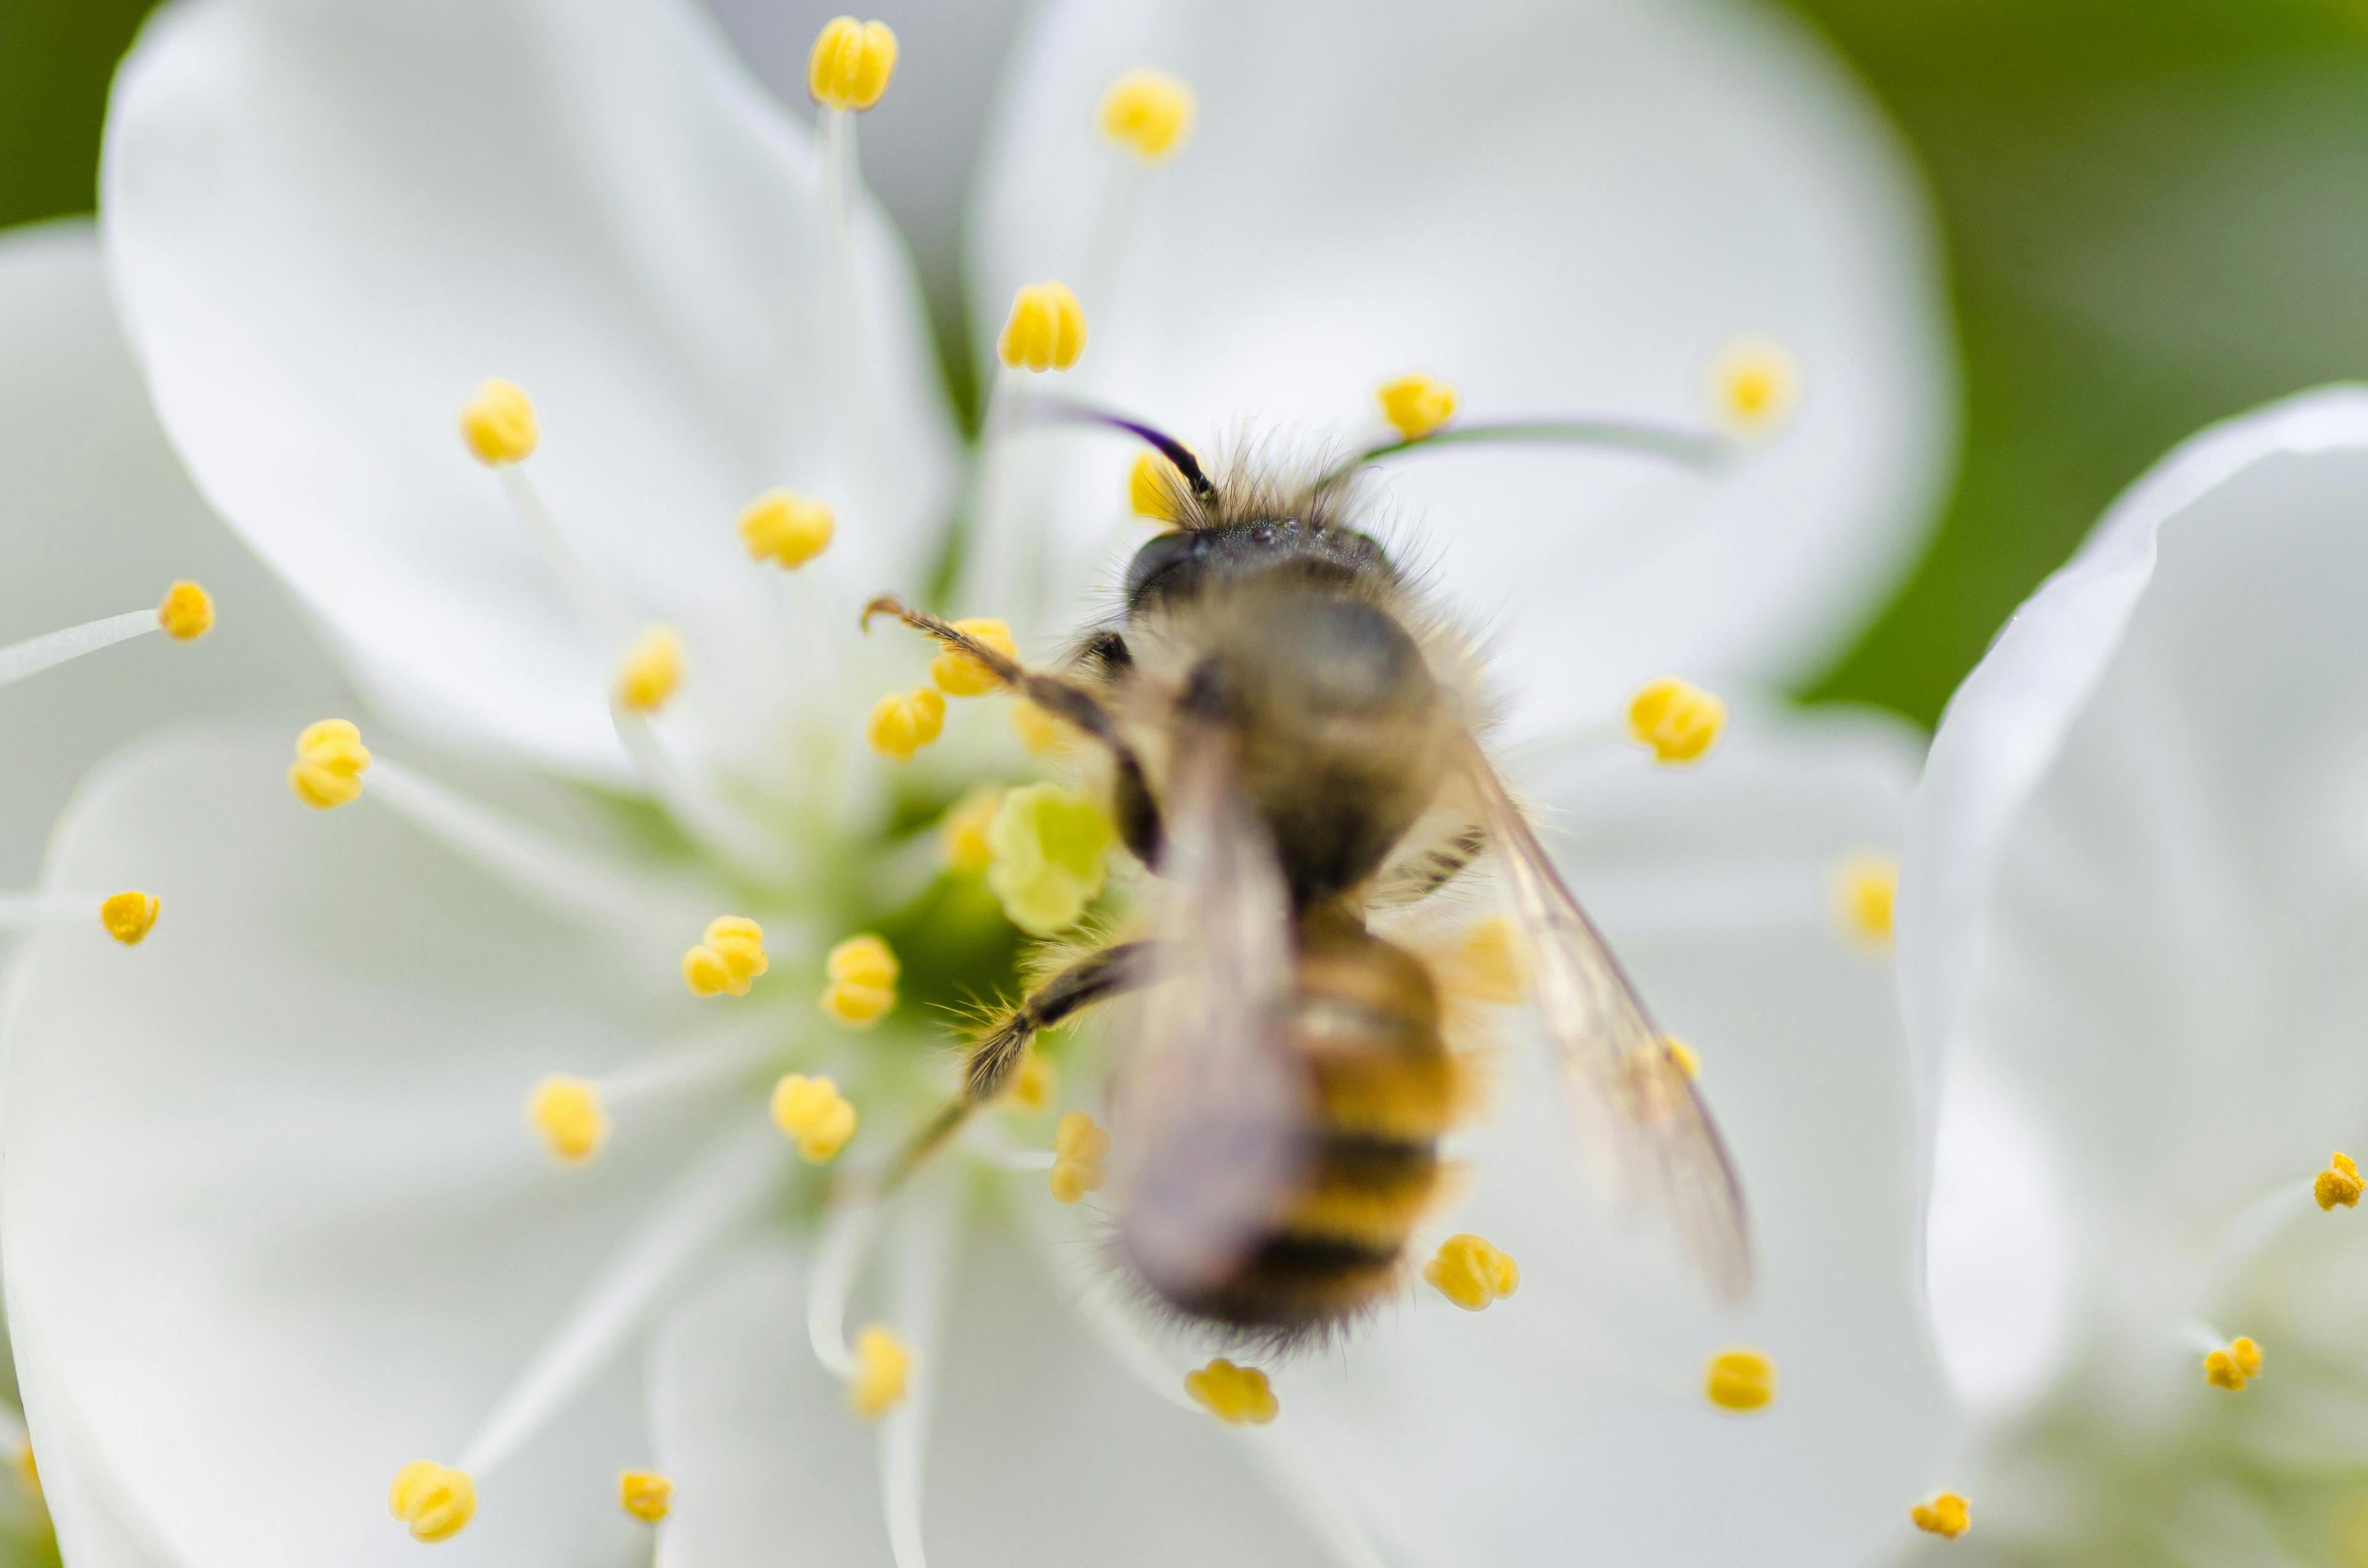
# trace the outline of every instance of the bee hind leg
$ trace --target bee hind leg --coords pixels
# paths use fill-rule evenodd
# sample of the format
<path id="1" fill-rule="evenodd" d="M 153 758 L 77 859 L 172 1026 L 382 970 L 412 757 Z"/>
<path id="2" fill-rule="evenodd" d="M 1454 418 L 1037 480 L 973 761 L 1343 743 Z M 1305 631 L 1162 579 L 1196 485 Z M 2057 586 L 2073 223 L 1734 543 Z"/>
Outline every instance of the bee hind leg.
<path id="1" fill-rule="evenodd" d="M 1148 983 L 1148 943 L 1138 941 L 1112 945 L 1088 956 L 1058 973 L 1019 1001 L 972 1043 L 966 1055 L 962 1093 L 917 1132 L 893 1161 L 880 1187 L 890 1192 L 958 1131 L 973 1111 L 998 1097 L 1009 1085 L 1033 1036 L 1059 1024 L 1086 1008 Z"/>

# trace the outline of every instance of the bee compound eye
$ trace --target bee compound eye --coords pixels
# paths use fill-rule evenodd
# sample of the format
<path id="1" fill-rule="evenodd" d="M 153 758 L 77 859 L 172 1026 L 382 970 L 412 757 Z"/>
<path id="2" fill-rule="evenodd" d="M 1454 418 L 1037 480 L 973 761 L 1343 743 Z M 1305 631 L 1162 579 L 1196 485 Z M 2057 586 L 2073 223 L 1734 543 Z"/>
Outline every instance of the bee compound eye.
<path id="1" fill-rule="evenodd" d="M 1125 599 L 1130 608 L 1139 605 L 1151 594 L 1171 592 L 1183 585 L 1193 574 L 1202 553 L 1203 540 L 1194 533 L 1179 530 L 1160 534 L 1146 541 L 1136 552 L 1129 564 L 1125 580 Z"/>

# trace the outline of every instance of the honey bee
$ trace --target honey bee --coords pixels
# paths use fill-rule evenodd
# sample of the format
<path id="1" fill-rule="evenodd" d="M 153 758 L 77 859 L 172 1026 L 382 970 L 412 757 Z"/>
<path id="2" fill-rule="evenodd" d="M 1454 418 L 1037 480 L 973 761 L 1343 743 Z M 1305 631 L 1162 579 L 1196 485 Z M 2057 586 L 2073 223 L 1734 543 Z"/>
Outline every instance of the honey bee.
<path id="1" fill-rule="evenodd" d="M 1113 1074 L 1115 1253 L 1149 1295 L 1180 1316 L 1234 1337 L 1281 1349 L 1337 1332 L 1393 1294 L 1406 1274 L 1409 1239 L 1447 1176 L 1439 1143 L 1457 1112 L 1457 1064 L 1442 1023 L 1450 1000 L 1432 961 L 1374 931 L 1374 916 L 1429 899 L 1489 855 L 1525 949 L 1527 985 L 1591 1153 L 1608 1168 L 1620 1198 L 1660 1210 L 1718 1297 L 1748 1291 L 1753 1263 L 1744 1199 L 1721 1138 L 1691 1082 L 1486 755 L 1478 659 L 1359 520 L 1357 472 L 1415 443 L 1394 443 L 1295 476 L 1250 463 L 1217 481 L 1175 439 L 1131 420 L 1066 404 L 1067 415 L 1129 431 L 1167 458 L 1174 528 L 1142 545 L 1126 571 L 1122 609 L 1051 670 L 1030 669 L 940 619 L 884 597 L 871 604 L 959 651 L 1082 733 L 1106 760 L 1110 808 L 1123 841 L 1158 882 L 1148 936 L 1102 946 L 1048 979 L 971 1042 L 959 1098 L 907 1151 L 904 1170 L 1009 1085 L 1032 1036 L 1115 995 L 1136 992 Z M 1459 428 L 1459 438 L 1603 439 L 1605 426 L 1556 425 Z"/>

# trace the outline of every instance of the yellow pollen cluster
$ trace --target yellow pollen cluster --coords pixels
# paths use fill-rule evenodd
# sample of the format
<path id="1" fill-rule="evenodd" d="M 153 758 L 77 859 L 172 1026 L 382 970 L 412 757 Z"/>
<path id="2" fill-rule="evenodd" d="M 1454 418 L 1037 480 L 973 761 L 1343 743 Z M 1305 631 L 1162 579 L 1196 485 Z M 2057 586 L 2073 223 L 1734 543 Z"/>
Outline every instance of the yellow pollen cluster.
<path id="1" fill-rule="evenodd" d="M 439 1543 L 461 1532 L 472 1518 L 476 1505 L 475 1484 L 467 1473 L 424 1460 L 403 1466 L 394 1478 L 389 1491 L 390 1516 L 406 1524 L 414 1539 L 424 1543 Z"/>
<path id="2" fill-rule="evenodd" d="M 1014 1105 L 1028 1112 L 1041 1111 L 1054 1099 L 1058 1085 L 1058 1074 L 1055 1066 L 1031 1045 L 1024 1050 L 1021 1061 L 1005 1097 Z"/>
<path id="3" fill-rule="evenodd" d="M 659 625 L 644 631 L 627 653 L 618 669 L 614 688 L 617 702 L 628 710 L 643 714 L 655 713 L 666 704 L 681 682 L 682 645 L 674 631 Z"/>
<path id="4" fill-rule="evenodd" d="M 771 560 L 785 569 L 794 570 L 822 554 L 835 536 L 835 513 L 827 504 L 784 490 L 772 490 L 758 497 L 742 511 L 736 525 L 751 560 Z"/>
<path id="5" fill-rule="evenodd" d="M 802 1158 L 811 1165 L 825 1165 L 836 1157 L 856 1132 L 859 1119 L 855 1108 L 841 1095 L 831 1077 L 790 1074 L 778 1080 L 769 1097 L 769 1113 L 776 1127 L 797 1144 Z"/>
<path id="6" fill-rule="evenodd" d="M 761 926 L 751 918 L 726 915 L 716 918 L 705 928 L 701 942 L 685 950 L 680 970 L 687 987 L 692 994 L 704 997 L 723 994 L 745 996 L 768 967 Z"/>
<path id="7" fill-rule="evenodd" d="M 1106 92 L 1099 108 L 1099 123 L 1105 135 L 1147 160 L 1158 160 L 1181 150 L 1193 130 L 1197 105 L 1190 85 L 1172 74 L 1150 69 L 1136 69 L 1120 75 Z"/>
<path id="8" fill-rule="evenodd" d="M 1881 853 L 1866 853 L 1851 856 L 1841 864 L 1835 876 L 1835 897 L 1845 930 L 1856 942 L 1872 949 L 1888 949 L 1893 942 L 1897 890 L 1900 872 L 1897 858 Z"/>
<path id="9" fill-rule="evenodd" d="M 1528 955 L 1520 934 L 1512 918 L 1499 915 L 1479 922 L 1469 930 L 1452 955 L 1452 987 L 1457 994 L 1500 1006 L 1520 1004 L 1528 995 Z"/>
<path id="10" fill-rule="evenodd" d="M 839 16 L 825 23 L 816 38 L 809 58 L 809 87 L 812 97 L 820 105 L 837 111 L 868 110 L 880 100 L 891 82 L 899 48 L 894 31 L 882 21 L 861 22 L 850 16 Z"/>
<path id="11" fill-rule="evenodd" d="M 160 603 L 158 616 L 160 627 L 168 636 L 180 641 L 190 641 L 204 635 L 214 624 L 215 615 L 211 599 L 202 586 L 192 581 L 173 582 Z"/>
<path id="12" fill-rule="evenodd" d="M 1736 1347 L 1722 1351 L 1711 1358 L 1705 1371 L 1705 1394 L 1713 1405 L 1731 1412 L 1745 1413 L 1761 1410 L 1775 1401 L 1778 1373 L 1776 1364 L 1765 1352 L 1751 1347 Z"/>
<path id="13" fill-rule="evenodd" d="M 1702 759 L 1719 740 L 1726 722 L 1726 707 L 1717 696 L 1676 677 L 1661 677 L 1645 684 L 1632 696 L 1626 716 L 1632 737 L 1653 752 L 1656 763 L 1665 766 L 1687 765 Z"/>
<path id="14" fill-rule="evenodd" d="M 1909 1510 L 1911 1520 L 1919 1530 L 1954 1540 L 1970 1528 L 1969 1504 L 1964 1496 L 1951 1492 L 1941 1492 L 1928 1504 L 1918 1504 Z"/>
<path id="15" fill-rule="evenodd" d="M 1420 372 L 1414 372 L 1389 381 L 1377 389 L 1377 397 L 1386 420 L 1407 440 L 1417 440 L 1432 435 L 1453 417 L 1459 402 L 1455 386 Z"/>
<path id="16" fill-rule="evenodd" d="M 877 936 L 860 935 L 843 940 L 825 956 L 826 985 L 818 1001 L 822 1010 L 844 1027 L 861 1028 L 874 1025 L 895 1007 L 900 965 L 892 949 Z"/>
<path id="17" fill-rule="evenodd" d="M 1076 364 L 1086 344 L 1087 329 L 1082 307 L 1069 288 L 1057 280 L 1022 286 L 1017 292 L 997 345 L 999 359 L 1007 367 L 1040 372 L 1052 369 L 1066 370 Z"/>
<path id="18" fill-rule="evenodd" d="M 2203 1358 L 2205 1380 L 2211 1386 L 2232 1392 L 2241 1391 L 2253 1379 L 2260 1375 L 2263 1364 L 2262 1353 L 2256 1341 L 2247 1336 L 2237 1336 L 2226 1347 L 2211 1351 Z"/>
<path id="19" fill-rule="evenodd" d="M 1050 937 L 1075 924 L 1103 888 L 1108 855 L 1118 842 L 1116 831 L 1099 804 L 1056 784 L 1036 784 L 1008 791 L 986 835 L 993 858 L 986 878 L 1011 922 L 1033 936 Z"/>
<path id="20" fill-rule="evenodd" d="M 932 685 L 882 697 L 874 707 L 866 723 L 866 738 L 875 750 L 900 762 L 909 761 L 920 749 L 935 741 L 942 732 L 946 709 L 944 695 Z"/>
<path id="21" fill-rule="evenodd" d="M 909 1350 L 891 1329 L 876 1323 L 860 1331 L 854 1346 L 857 1367 L 847 1386 L 849 1409 L 865 1419 L 876 1419 L 895 1407 L 905 1397 L 913 1358 Z"/>
<path id="22" fill-rule="evenodd" d="M 1520 1275 L 1516 1260 L 1476 1234 L 1458 1233 L 1442 1242 L 1435 1256 L 1424 1267 L 1423 1278 L 1451 1301 L 1468 1312 L 1478 1312 L 1517 1291 Z"/>
<path id="23" fill-rule="evenodd" d="M 479 460 L 491 467 L 519 463 L 533 453 L 539 443 L 539 426 L 533 403 L 520 387 L 506 380 L 495 378 L 485 381 L 464 406 L 461 417 L 461 426 L 467 444 Z"/>
<path id="24" fill-rule="evenodd" d="M 2352 1158 L 2340 1151 L 2331 1153 L 2328 1167 L 2318 1174 L 2314 1184 L 2314 1198 L 2322 1210 L 2330 1210 L 2336 1207 L 2357 1207 L 2365 1185 Z"/>
<path id="25" fill-rule="evenodd" d="M 1050 1174 L 1050 1188 L 1056 1200 L 1065 1205 L 1076 1204 L 1086 1195 L 1101 1189 L 1105 1182 L 1104 1164 L 1110 1146 L 1110 1135 L 1084 1110 L 1072 1110 L 1061 1119 L 1055 1129 L 1055 1159 Z"/>
<path id="26" fill-rule="evenodd" d="M 992 851 L 985 835 L 1000 806 L 1003 791 L 994 785 L 983 785 L 973 789 L 948 811 L 939 826 L 940 841 L 949 868 L 958 872 L 973 873 L 984 871 L 991 862 Z"/>
<path id="27" fill-rule="evenodd" d="M 1689 1080 L 1699 1077 L 1699 1057 L 1688 1043 L 1673 1036 L 1664 1036 L 1662 1043 L 1670 1060 Z"/>
<path id="28" fill-rule="evenodd" d="M 938 688 L 948 696 L 962 697 L 978 696 L 999 688 L 1004 683 L 981 662 L 963 653 L 950 649 L 940 652 L 930 665 L 930 675 Z M 972 619 L 953 621 L 953 628 L 1016 662 L 1019 654 L 1007 622 L 996 619 Z"/>
<path id="29" fill-rule="evenodd" d="M 1733 344 L 1713 361 L 1709 377 L 1709 396 L 1713 418 L 1731 433 L 1740 437 L 1764 436 L 1781 425 L 1796 405 L 1800 392 L 1799 375 L 1792 358 L 1782 345 L 1769 338 L 1752 337 Z"/>
<path id="30" fill-rule="evenodd" d="M 1059 755 L 1070 749 L 1074 744 L 1072 728 L 1050 711 L 1032 702 L 1022 699 L 1015 705 L 1012 714 L 1012 724 L 1023 745 L 1031 755 L 1042 757 Z"/>
<path id="31" fill-rule="evenodd" d="M 528 1122 L 542 1140 L 552 1157 L 560 1164 L 572 1165 L 586 1163 L 598 1153 L 609 1135 L 609 1122 L 596 1085 L 586 1079 L 555 1074 L 541 1080 L 529 1094 L 525 1109 Z"/>
<path id="32" fill-rule="evenodd" d="M 361 742 L 357 726 L 347 721 L 333 719 L 317 722 L 301 733 L 296 744 L 297 757 L 288 775 L 292 790 L 305 805 L 324 812 L 349 802 L 362 794 L 361 774 L 370 766 L 370 754 Z"/>
<path id="33" fill-rule="evenodd" d="M 657 1471 L 626 1471 L 620 1474 L 620 1506 L 628 1514 L 643 1523 L 655 1524 L 665 1519 L 670 1511 L 674 1484 L 668 1476 Z"/>
<path id="34" fill-rule="evenodd" d="M 1133 511 L 1144 518 L 1171 523 L 1178 520 L 1180 510 L 1177 488 L 1181 477 L 1165 457 L 1153 450 L 1138 454 L 1129 472 L 1129 503 Z"/>
<path id="35" fill-rule="evenodd" d="M 1266 1374 L 1258 1369 L 1239 1367 L 1227 1358 L 1218 1358 L 1184 1378 L 1184 1388 L 1189 1396 L 1228 1425 L 1268 1425 L 1279 1415 L 1279 1404 Z"/>
<path id="36" fill-rule="evenodd" d="M 149 935 L 158 917 L 160 903 L 156 896 L 136 890 L 128 890 L 109 896 L 101 903 L 99 914 L 102 923 L 111 937 L 123 946 L 137 946 Z"/>

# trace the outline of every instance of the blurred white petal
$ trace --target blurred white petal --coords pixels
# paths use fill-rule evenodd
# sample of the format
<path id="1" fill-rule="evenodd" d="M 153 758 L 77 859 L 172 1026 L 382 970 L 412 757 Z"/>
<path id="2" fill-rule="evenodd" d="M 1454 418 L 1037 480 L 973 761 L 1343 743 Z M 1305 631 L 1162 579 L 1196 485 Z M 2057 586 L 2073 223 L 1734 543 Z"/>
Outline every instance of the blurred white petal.
<path id="1" fill-rule="evenodd" d="M 884 221 L 860 209 L 856 256 L 868 393 L 848 372 L 820 163 L 810 137 L 747 80 L 695 9 L 676 0 L 359 0 L 337 5 L 182 0 L 152 24 L 120 75 L 109 124 L 103 193 L 109 265 L 168 431 L 220 510 L 322 616 L 367 694 L 394 718 L 437 737 L 610 779 L 625 776 L 605 703 L 615 649 L 593 636 L 455 428 L 460 406 L 487 375 L 517 381 L 537 399 L 543 437 L 531 473 L 593 576 L 635 617 L 676 624 L 689 642 L 684 698 L 719 748 L 747 745 L 795 696 L 777 571 L 749 562 L 733 524 L 743 505 L 775 485 L 824 496 L 840 510 L 839 538 L 824 566 L 861 591 L 915 583 L 939 532 L 952 439 L 905 261 Z"/>
<path id="2" fill-rule="evenodd" d="M 385 1489 L 398 1466 L 422 1457 L 450 1463 L 597 1275 L 714 1134 L 712 1097 L 619 1112 L 609 1148 L 588 1169 L 557 1170 L 521 1120 L 525 1095 L 545 1073 L 598 1073 L 659 1040 L 695 1009 L 669 976 L 624 972 L 609 946 L 454 858 L 370 796 L 326 817 L 303 809 L 283 786 L 285 739 L 192 735 L 150 743 L 97 774 L 61 824 L 48 875 L 52 890 L 142 885 L 161 896 L 165 917 L 139 949 L 121 949 L 92 920 L 28 941 L 7 997 L 5 1128 L 10 1178 L 0 1197 L 0 1239 L 30 1418 L 42 1458 L 80 1480 L 55 1501 L 69 1559 L 107 1563 L 115 1495 L 130 1499 L 185 1566 L 412 1562 L 417 1548 L 386 1512 Z M 479 1517 L 438 1561 L 511 1564 L 624 1562 L 635 1533 L 615 1507 L 615 1471 L 648 1460 L 634 1377 L 612 1369 L 481 1486 Z"/>
<path id="3" fill-rule="evenodd" d="M 1847 641 L 1922 540 L 1952 448 L 1952 361 L 1923 197 L 1889 128 L 1817 40 L 1772 8 L 1730 0 L 1435 6 L 1339 0 L 1277 8 L 1239 0 L 1100 6 L 1079 0 L 1038 14 L 988 151 L 973 233 L 973 324 L 990 341 L 1019 283 L 1059 276 L 1080 289 L 1091 335 L 1077 371 L 1034 384 L 1093 396 L 1160 425 L 1205 453 L 1243 429 L 1289 441 L 1363 440 L 1379 426 L 1374 387 L 1411 369 L 1459 382 L 1466 418 L 1587 413 L 1702 426 L 1706 369 L 1733 339 L 1765 333 L 1788 345 L 1807 386 L 1795 423 L 1713 477 L 1637 460 L 1536 448 L 1471 449 L 1410 459 L 1390 471 L 1383 510 L 1459 610 L 1496 634 L 1518 732 L 1598 714 L 1639 680 L 1675 670 L 1701 678 L 1802 674 Z M 1064 629 L 1143 529 L 1124 514 L 1129 449 L 1114 437 L 1050 433 L 1028 438 L 1057 471 L 1024 515 L 1051 528 L 1052 596 L 1037 631 Z M 1146 64 L 1179 73 L 1199 91 L 1198 131 L 1181 153 L 1142 173 L 1124 241 L 1105 283 L 1087 256 L 1120 159 L 1093 128 L 1099 95 L 1120 72 Z"/>

